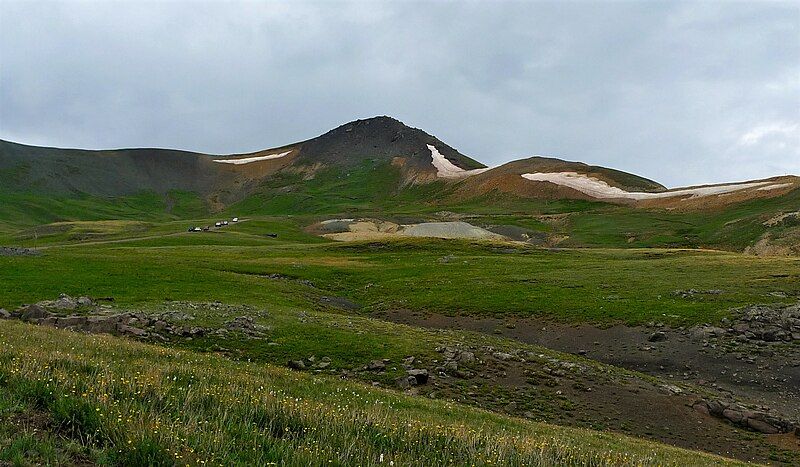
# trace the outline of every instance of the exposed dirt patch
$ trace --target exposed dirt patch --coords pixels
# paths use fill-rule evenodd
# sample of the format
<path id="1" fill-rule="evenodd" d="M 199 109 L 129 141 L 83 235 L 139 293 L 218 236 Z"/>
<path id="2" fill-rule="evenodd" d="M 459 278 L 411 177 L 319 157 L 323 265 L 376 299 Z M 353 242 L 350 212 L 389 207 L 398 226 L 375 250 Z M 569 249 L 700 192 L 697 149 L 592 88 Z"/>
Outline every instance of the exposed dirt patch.
<path id="1" fill-rule="evenodd" d="M 49 414 L 46 412 L 38 410 L 29 410 L 13 414 L 9 419 L 9 423 L 19 430 L 20 433 L 44 433 L 52 428 L 52 420 Z"/>
<path id="2" fill-rule="evenodd" d="M 493 334 L 570 353 L 579 354 L 606 363 L 676 381 L 685 381 L 766 405 L 795 419 L 800 418 L 800 346 L 787 343 L 765 343 L 758 345 L 741 342 L 731 347 L 718 344 L 689 329 L 672 329 L 662 326 L 628 326 L 620 325 L 604 328 L 587 325 L 569 325 L 545 320 L 513 318 L 505 319 L 421 314 L 403 310 L 394 310 L 385 314 L 384 318 L 392 321 L 430 328 L 461 329 Z M 656 332 L 663 332 L 665 339 L 655 342 L 650 340 Z"/>
<path id="3" fill-rule="evenodd" d="M 366 241 L 387 239 L 399 237 L 422 237 L 456 239 L 478 239 L 507 240 L 507 237 L 462 221 L 432 222 L 426 222 L 407 224 L 400 224 L 384 220 L 383 219 L 331 219 L 309 226 L 308 232 L 317 234 L 333 240 L 342 241 Z"/>
<path id="4" fill-rule="evenodd" d="M 386 320 L 430 328 L 468 330 L 496 335 L 575 354 L 616 366 L 656 376 L 667 384 L 660 386 L 636 379 L 627 380 L 618 376 L 585 374 L 578 377 L 537 371 L 520 374 L 515 359 L 500 361 L 484 370 L 484 391 L 466 391 L 477 405 L 505 411 L 505 405 L 517 401 L 511 406 L 521 415 L 566 424 L 606 428 L 693 449 L 698 449 L 743 459 L 764 462 L 776 459 L 770 445 L 796 453 L 777 456 L 781 462 L 793 463 L 800 459 L 795 435 L 765 435 L 746 430 L 691 408 L 701 398 L 739 400 L 753 408 L 794 420 L 800 419 L 800 346 L 785 342 L 744 341 L 736 336 L 716 337 L 702 329 L 672 329 L 659 325 L 630 327 L 622 325 L 602 328 L 586 325 L 569 325 L 534 319 L 504 319 L 455 316 L 395 310 L 380 315 Z M 544 395 L 556 401 L 563 396 L 565 400 L 564 410 L 555 410 L 550 414 L 531 412 L 525 414 L 524 400 L 537 401 L 539 408 Z M 455 397 L 464 398 L 465 391 L 449 386 Z"/>
<path id="5" fill-rule="evenodd" d="M 750 461 L 764 462 L 770 459 L 791 464 L 798 456 L 790 450 L 791 444 L 785 443 L 779 447 L 785 451 L 777 454 L 764 435 L 749 432 L 692 409 L 698 397 L 689 393 L 690 388 L 668 384 L 588 364 L 578 359 L 571 361 L 529 351 L 510 349 L 497 350 L 491 347 L 480 347 L 467 350 L 475 358 L 474 362 L 453 364 L 454 360 L 432 362 L 439 365 L 432 373 L 430 384 L 413 388 L 412 392 L 430 397 L 445 398 L 513 415 L 552 423 L 625 433 L 691 449 L 702 450 Z M 454 354 L 448 349 L 443 352 L 444 359 Z M 416 361 L 415 365 L 424 366 L 425 362 Z"/>

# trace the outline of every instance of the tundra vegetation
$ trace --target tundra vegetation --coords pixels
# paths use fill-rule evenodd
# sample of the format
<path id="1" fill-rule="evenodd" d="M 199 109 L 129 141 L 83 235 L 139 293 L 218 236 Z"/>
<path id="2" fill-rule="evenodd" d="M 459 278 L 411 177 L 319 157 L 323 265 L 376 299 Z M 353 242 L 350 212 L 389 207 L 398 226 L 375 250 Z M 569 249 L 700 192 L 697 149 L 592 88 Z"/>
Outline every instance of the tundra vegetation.
<path id="1" fill-rule="evenodd" d="M 70 151 L 0 142 L 0 353 L 0 465 L 735 465 L 741 462 L 800 464 L 800 366 L 800 231 L 798 178 L 784 177 L 787 188 L 647 205 L 593 200 L 559 186 L 524 180 L 520 173 L 583 171 L 625 191 L 663 191 L 658 183 L 618 171 L 552 159 L 531 158 L 488 170 L 430 135 L 385 117 L 349 123 L 315 139 L 240 157 L 283 156 L 238 164 L 213 162 L 222 156 L 158 150 Z M 449 239 L 392 236 L 336 242 L 323 227 L 332 219 L 353 219 L 364 227 L 458 221 L 507 238 Z M 438 179 L 427 145 L 458 168 L 478 171 L 465 178 Z"/>

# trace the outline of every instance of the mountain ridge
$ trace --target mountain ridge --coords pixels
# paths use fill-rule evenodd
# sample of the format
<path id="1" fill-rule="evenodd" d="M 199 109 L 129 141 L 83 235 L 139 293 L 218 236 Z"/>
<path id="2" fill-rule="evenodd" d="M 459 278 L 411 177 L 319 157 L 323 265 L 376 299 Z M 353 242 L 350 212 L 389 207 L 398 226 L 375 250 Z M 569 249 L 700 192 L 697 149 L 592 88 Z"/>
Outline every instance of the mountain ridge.
<path id="1" fill-rule="evenodd" d="M 430 190 L 422 202 L 439 202 L 446 198 L 460 200 L 483 197 L 496 193 L 524 199 L 570 199 L 653 207 L 691 209 L 709 205 L 726 205 L 748 199 L 780 196 L 800 187 L 800 178 L 791 176 L 773 177 L 769 186 L 758 181 L 669 189 L 655 181 L 620 170 L 552 157 L 536 156 L 515 160 L 491 168 L 465 155 L 429 133 L 388 116 L 379 116 L 348 122 L 310 139 L 247 153 L 217 155 L 178 149 L 134 148 L 92 150 L 33 146 L 0 139 L 0 172 L 5 182 L 0 190 L 63 196 L 84 194 L 103 197 L 126 196 L 145 190 L 163 194 L 173 191 L 195 192 L 216 211 L 255 194 L 273 190 L 283 193 L 302 191 L 301 185 L 319 185 L 323 178 L 331 189 L 353 184 L 352 173 L 370 180 L 381 174 L 382 183 L 379 189 L 395 195 L 413 186 L 434 184 L 442 188 Z M 731 186 L 723 189 L 702 189 L 706 187 Z M 697 197 L 709 198 L 698 204 Z"/>

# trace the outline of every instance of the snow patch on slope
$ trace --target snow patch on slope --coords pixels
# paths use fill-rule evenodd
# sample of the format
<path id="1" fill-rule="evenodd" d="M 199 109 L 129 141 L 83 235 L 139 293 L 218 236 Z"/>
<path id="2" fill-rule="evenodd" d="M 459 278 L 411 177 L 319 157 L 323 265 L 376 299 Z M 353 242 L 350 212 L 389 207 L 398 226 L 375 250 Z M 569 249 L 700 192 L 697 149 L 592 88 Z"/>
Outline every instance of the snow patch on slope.
<path id="1" fill-rule="evenodd" d="M 432 163 L 437 170 L 437 177 L 442 178 L 448 178 L 453 179 L 464 178 L 487 171 L 490 168 L 483 168 L 468 170 L 458 167 L 446 158 L 432 145 L 428 144 L 427 146 L 431 153 Z"/>
<path id="2" fill-rule="evenodd" d="M 235 159 L 218 159 L 212 161 L 214 162 L 221 163 L 238 165 L 261 161 L 268 160 L 276 159 L 284 157 L 292 151 L 290 149 L 289 151 L 262 156 L 258 156 L 245 158 Z"/>
<path id="3" fill-rule="evenodd" d="M 533 181 L 544 181 L 571 188 L 596 198 L 613 199 L 627 199 L 640 200 L 666 198 L 681 196 L 699 197 L 724 194 L 752 188 L 756 188 L 760 190 L 775 189 L 786 186 L 786 184 L 772 184 L 772 182 L 749 182 L 680 189 L 656 193 L 640 192 L 630 192 L 611 186 L 604 181 L 574 172 L 562 172 L 544 173 L 538 172 L 536 173 L 527 173 L 520 175 L 525 179 Z"/>
<path id="4" fill-rule="evenodd" d="M 759 191 L 765 191 L 784 188 L 789 187 L 794 185 L 791 183 L 782 183 L 780 184 L 775 184 L 767 186 L 762 187 L 757 189 Z"/>

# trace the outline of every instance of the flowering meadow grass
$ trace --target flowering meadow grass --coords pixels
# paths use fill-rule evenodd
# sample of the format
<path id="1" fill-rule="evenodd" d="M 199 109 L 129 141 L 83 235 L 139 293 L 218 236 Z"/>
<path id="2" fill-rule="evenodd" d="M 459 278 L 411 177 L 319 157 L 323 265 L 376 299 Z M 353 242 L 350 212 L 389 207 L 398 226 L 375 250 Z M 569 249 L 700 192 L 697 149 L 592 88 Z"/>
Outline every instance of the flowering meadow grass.
<path id="1" fill-rule="evenodd" d="M 447 402 L 413 397 L 327 377 L 298 373 L 267 365 L 233 361 L 219 356 L 147 345 L 105 335 L 87 335 L 4 320 L 0 324 L 0 462 L 56 464 L 167 465 L 699 465 L 733 465 L 735 461 L 614 434 L 553 426 L 512 418 Z"/>

